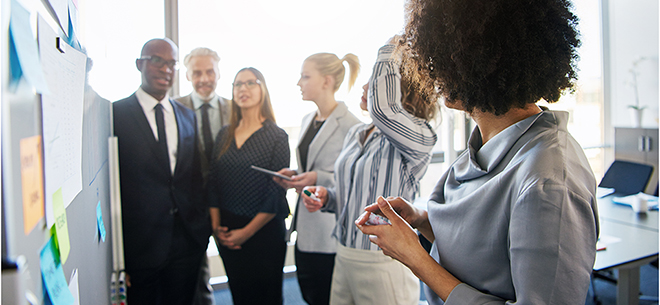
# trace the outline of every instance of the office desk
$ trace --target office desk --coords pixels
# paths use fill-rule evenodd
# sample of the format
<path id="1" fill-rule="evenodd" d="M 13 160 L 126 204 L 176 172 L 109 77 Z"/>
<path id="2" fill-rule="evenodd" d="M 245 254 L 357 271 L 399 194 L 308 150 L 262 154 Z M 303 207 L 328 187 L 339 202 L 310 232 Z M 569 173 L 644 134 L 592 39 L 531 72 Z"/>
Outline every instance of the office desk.
<path id="1" fill-rule="evenodd" d="M 595 264 L 593 270 L 598 271 L 612 269 L 618 269 L 617 294 L 617 304 L 638 304 L 639 298 L 640 267 L 658 258 L 658 211 L 649 211 L 646 216 L 634 213 L 630 207 L 614 204 L 607 198 L 598 200 L 600 219 L 600 237 L 605 240 L 615 238 L 616 242 L 607 243 L 607 249 L 597 252 Z"/>
<path id="2" fill-rule="evenodd" d="M 657 210 L 647 212 L 646 214 L 639 214 L 634 212 L 630 206 L 618 204 L 612 202 L 612 196 L 606 196 L 608 197 L 598 199 L 598 203 L 599 217 L 602 221 L 603 219 L 611 221 L 633 226 L 653 230 L 658 232 L 659 215 Z"/>

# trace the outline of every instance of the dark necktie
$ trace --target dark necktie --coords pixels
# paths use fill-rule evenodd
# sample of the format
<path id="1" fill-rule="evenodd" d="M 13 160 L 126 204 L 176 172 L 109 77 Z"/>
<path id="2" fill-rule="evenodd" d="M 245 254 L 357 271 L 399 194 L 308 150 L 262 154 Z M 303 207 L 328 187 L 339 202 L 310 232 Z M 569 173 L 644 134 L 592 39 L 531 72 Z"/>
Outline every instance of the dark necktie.
<path id="1" fill-rule="evenodd" d="M 158 141 L 159 147 L 164 154 L 167 162 L 168 168 L 170 167 L 169 154 L 167 143 L 167 139 L 165 129 L 164 117 L 163 112 L 163 107 L 159 102 L 155 107 L 155 115 L 157 127 L 158 135 Z"/>
<path id="2" fill-rule="evenodd" d="M 212 138 L 210 123 L 208 111 L 211 107 L 208 103 L 204 103 L 201 107 L 202 121 L 202 137 L 205 149 L 205 153 L 207 160 L 211 160 L 212 156 L 213 146 L 213 136 Z"/>

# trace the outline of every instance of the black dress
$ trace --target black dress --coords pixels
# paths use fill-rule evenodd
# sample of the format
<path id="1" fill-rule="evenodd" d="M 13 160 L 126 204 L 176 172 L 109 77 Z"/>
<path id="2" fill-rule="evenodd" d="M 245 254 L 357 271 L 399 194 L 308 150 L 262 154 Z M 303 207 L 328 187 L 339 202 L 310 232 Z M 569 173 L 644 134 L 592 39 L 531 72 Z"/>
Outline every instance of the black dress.
<path id="1" fill-rule="evenodd" d="M 282 304 L 282 269 L 284 265 L 286 248 L 284 219 L 288 216 L 289 212 L 285 189 L 276 184 L 269 175 L 250 168 L 253 165 L 276 171 L 289 166 L 290 154 L 287 133 L 270 121 L 264 121 L 262 128 L 253 133 L 238 150 L 234 140 L 227 151 L 218 159 L 213 160 L 210 167 L 208 187 L 210 206 L 220 208 L 221 214 L 221 224 L 230 230 L 244 227 L 260 212 L 276 214 L 276 216 L 243 244 L 239 250 L 233 250 L 217 244 L 228 277 L 228 281 L 234 304 Z M 216 155 L 226 139 L 228 128 L 224 127 L 219 133 L 216 143 Z"/>

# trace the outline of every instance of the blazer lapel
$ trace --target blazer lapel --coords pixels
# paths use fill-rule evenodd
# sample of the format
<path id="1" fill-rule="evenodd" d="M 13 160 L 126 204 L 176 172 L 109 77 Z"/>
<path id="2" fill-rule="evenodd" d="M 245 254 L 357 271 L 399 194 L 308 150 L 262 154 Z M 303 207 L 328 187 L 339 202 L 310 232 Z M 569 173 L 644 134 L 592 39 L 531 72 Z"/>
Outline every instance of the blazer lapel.
<path id="1" fill-rule="evenodd" d="M 300 144 L 304 136 L 307 132 L 311 123 L 311 121 L 314 119 L 316 111 L 312 113 L 308 114 L 303 118 L 301 127 L 301 131 L 299 135 L 298 144 L 296 151 L 297 160 L 298 164 L 298 169 L 300 170 L 304 169 L 302 167 L 300 155 Z M 308 150 L 308 161 L 309 159 L 309 152 Z M 309 161 L 308 162 L 308 164 L 312 164 Z"/>
<path id="2" fill-rule="evenodd" d="M 345 113 L 347 109 L 343 103 L 340 103 L 326 120 L 319 131 L 310 144 L 308 152 L 307 163 L 307 168 L 312 168 L 311 164 L 312 165 L 324 146 L 328 142 L 324 139 L 328 139 L 335 131 L 339 126 L 338 119 L 342 117 Z"/>
<path id="3" fill-rule="evenodd" d="M 162 153 L 160 149 L 157 141 L 149 123 L 143 110 L 138 101 L 136 96 L 134 94 L 134 102 L 129 105 L 133 108 L 130 112 L 136 124 L 136 132 L 142 133 L 142 138 L 148 140 L 145 144 L 149 147 L 151 151 L 159 161 L 165 164 L 167 163 L 165 157 Z"/>
<path id="4" fill-rule="evenodd" d="M 178 142 L 177 153 L 177 160 L 174 171 L 174 176 L 181 170 L 179 165 L 184 164 L 183 160 L 186 160 L 193 157 L 188 154 L 196 152 L 194 148 L 195 144 L 195 126 L 187 122 L 191 123 L 195 120 L 186 119 L 184 116 L 183 111 L 177 103 L 170 99 L 170 103 L 172 104 L 172 108 L 176 118 Z M 190 141 L 194 141 L 191 144 Z"/>

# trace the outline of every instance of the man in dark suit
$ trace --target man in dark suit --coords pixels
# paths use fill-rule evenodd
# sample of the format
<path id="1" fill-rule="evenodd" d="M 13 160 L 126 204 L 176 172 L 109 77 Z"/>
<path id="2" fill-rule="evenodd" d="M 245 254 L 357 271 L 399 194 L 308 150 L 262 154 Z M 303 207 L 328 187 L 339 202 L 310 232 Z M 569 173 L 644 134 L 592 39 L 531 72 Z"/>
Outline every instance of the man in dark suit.
<path id="1" fill-rule="evenodd" d="M 218 66 L 220 59 L 216 52 L 208 48 L 200 47 L 192 50 L 189 54 L 185 56 L 183 63 L 186 68 L 186 77 L 193 85 L 193 92 L 188 95 L 176 98 L 174 99 L 187 107 L 195 111 L 197 119 L 199 141 L 202 154 L 201 159 L 202 172 L 204 177 L 206 176 L 215 138 L 222 127 L 228 125 L 231 117 L 231 100 L 226 99 L 216 94 L 215 91 L 220 75 Z M 208 121 L 208 135 L 205 134 L 205 111 Z"/>
<path id="2" fill-rule="evenodd" d="M 186 77 L 193 85 L 193 92 L 185 96 L 174 99 L 194 111 L 197 119 L 198 137 L 202 174 L 205 181 L 208 174 L 208 170 L 212 155 L 214 141 L 220 129 L 229 123 L 231 111 L 231 101 L 217 95 L 215 91 L 220 74 L 218 65 L 220 58 L 216 52 L 208 48 L 200 47 L 194 49 L 184 57 L 183 63 L 186 68 Z M 213 290 L 209 282 L 210 274 L 208 260 L 206 256 L 202 261 L 198 285 L 195 295 L 193 305 L 214 305 Z"/>
<path id="3" fill-rule="evenodd" d="M 191 304 L 195 289 L 199 268 L 211 230 L 208 215 L 208 206 L 203 197 L 200 165 L 194 112 L 169 98 L 168 91 L 172 85 L 176 68 L 177 47 L 170 39 L 152 39 L 143 46 L 140 58 L 136 60 L 136 65 L 142 76 L 142 84 L 134 94 L 113 104 L 114 132 L 118 136 L 124 247 L 126 270 L 129 277 L 128 301 L 132 304 Z"/>

